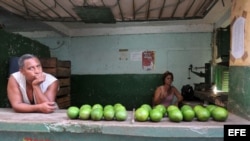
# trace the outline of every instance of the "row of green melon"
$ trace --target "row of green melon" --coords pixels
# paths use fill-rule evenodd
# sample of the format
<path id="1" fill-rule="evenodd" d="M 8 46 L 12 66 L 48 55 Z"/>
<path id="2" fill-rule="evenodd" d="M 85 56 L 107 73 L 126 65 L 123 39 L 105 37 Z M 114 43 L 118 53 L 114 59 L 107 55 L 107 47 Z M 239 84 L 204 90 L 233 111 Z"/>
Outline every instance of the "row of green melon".
<path id="1" fill-rule="evenodd" d="M 157 105 L 152 108 L 150 105 L 146 104 L 143 104 L 135 110 L 134 117 L 135 121 L 143 122 L 146 121 L 150 121 L 157 122 L 161 121 L 161 120 L 165 115 L 166 110 L 165 106 L 161 105 L 162 104 Z"/>
<path id="2" fill-rule="evenodd" d="M 138 121 L 142 122 L 147 121 L 160 122 L 164 117 L 168 117 L 170 121 L 176 122 L 187 121 L 192 121 L 196 119 L 196 120 L 201 121 L 207 121 L 211 118 L 215 121 L 226 121 L 228 117 L 228 110 L 223 107 L 211 104 L 206 106 L 200 105 L 196 105 L 193 107 L 189 105 L 183 105 L 183 106 L 179 108 L 178 106 L 172 105 L 165 107 L 166 106 L 160 104 L 153 107 L 147 104 L 144 104 L 140 106 L 140 107 L 136 109 L 135 114 L 135 120 Z"/>
<path id="3" fill-rule="evenodd" d="M 212 104 L 210 104 L 205 106 L 201 105 L 196 105 L 193 107 L 192 107 L 189 105 L 183 105 L 182 107 L 178 109 L 179 108 L 172 108 L 173 110 L 174 111 L 168 110 L 168 116 L 171 121 L 179 122 L 183 120 L 184 121 L 192 121 L 195 119 L 199 121 L 207 121 L 211 119 L 215 121 L 226 121 L 228 117 L 228 113 L 229 114 L 227 109 L 223 107 Z M 179 114 L 178 116 L 178 111 L 180 111 Z M 172 107 L 173 106 L 169 107 L 168 108 L 168 109 Z"/>
<path id="4" fill-rule="evenodd" d="M 80 108 L 76 106 L 70 106 L 67 110 L 67 117 L 71 119 L 91 120 L 98 121 L 102 120 L 106 120 L 111 121 L 109 120 L 125 121 L 127 118 L 128 114 L 125 106 L 119 103 L 117 103 L 113 105 L 106 105 L 104 106 L 100 104 L 95 104 L 91 106 L 90 104 L 83 104 Z"/>

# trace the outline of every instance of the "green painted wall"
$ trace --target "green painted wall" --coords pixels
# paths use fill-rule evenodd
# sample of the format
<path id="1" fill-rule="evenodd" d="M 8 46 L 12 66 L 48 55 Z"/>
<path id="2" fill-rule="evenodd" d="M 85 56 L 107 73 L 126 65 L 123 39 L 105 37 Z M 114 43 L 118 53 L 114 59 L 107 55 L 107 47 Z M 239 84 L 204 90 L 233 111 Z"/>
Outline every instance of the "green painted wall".
<path id="1" fill-rule="evenodd" d="M 6 86 L 7 88 L 7 82 L 9 71 L 8 73 L 9 67 L 9 59 L 14 56 L 20 56 L 23 54 L 27 53 L 31 53 L 36 55 L 39 57 L 50 57 L 50 52 L 47 46 L 44 45 L 34 40 L 24 37 L 20 35 L 6 32 L 4 30 L 0 30 L 0 78 L 0 107 L 8 107 L 10 106 L 8 102 L 7 95 Z"/>
<path id="2" fill-rule="evenodd" d="M 143 104 L 146 103 L 151 105 L 152 99 L 154 92 L 155 88 L 162 83 L 162 74 L 120 74 L 115 75 L 72 75 L 71 80 L 71 86 L 72 90 L 71 91 L 72 105 L 80 106 L 87 103 L 92 105 L 98 103 L 103 104 L 101 105 L 120 103 L 126 106 L 127 110 L 131 110 L 138 107 Z"/>
<path id="3" fill-rule="evenodd" d="M 249 88 L 250 80 L 249 78 L 250 74 L 250 67 L 236 66 L 232 66 L 229 68 L 230 74 L 229 89 L 230 87 L 228 98 L 228 107 L 232 113 L 234 113 L 249 120 L 250 120 L 250 97 L 250 86 Z"/>
<path id="4" fill-rule="evenodd" d="M 181 138 L 173 137 L 153 137 L 141 136 L 121 135 L 113 135 L 98 133 L 72 133 L 64 132 L 66 133 L 61 132 L 61 133 L 54 132 L 50 133 L 20 132 L 0 132 L 0 135 L 3 140 L 18 141 L 101 141 L 129 141 L 158 141 L 212 141 L 210 140 L 217 141 L 223 141 L 223 137 L 179 137 Z M 178 134 L 178 132 L 175 133 Z"/>

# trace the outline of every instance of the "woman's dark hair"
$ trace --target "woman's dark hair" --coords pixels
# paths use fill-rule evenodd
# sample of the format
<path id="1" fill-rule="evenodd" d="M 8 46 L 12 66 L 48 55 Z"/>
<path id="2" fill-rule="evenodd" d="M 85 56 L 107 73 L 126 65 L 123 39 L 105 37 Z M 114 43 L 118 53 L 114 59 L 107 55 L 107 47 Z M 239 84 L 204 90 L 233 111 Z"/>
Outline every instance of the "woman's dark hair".
<path id="1" fill-rule="evenodd" d="M 165 84 L 165 78 L 170 75 L 172 78 L 172 82 L 174 79 L 174 77 L 172 72 L 168 71 L 167 71 L 163 74 L 162 81 L 163 79 L 163 84 Z"/>

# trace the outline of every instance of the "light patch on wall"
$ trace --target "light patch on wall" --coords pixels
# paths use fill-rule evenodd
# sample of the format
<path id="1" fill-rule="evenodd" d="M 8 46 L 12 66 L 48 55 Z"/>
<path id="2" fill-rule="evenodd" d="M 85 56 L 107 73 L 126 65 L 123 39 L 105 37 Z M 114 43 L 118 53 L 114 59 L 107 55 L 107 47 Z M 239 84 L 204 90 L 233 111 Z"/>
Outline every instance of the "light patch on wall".
<path id="1" fill-rule="evenodd" d="M 142 61 L 142 51 L 138 51 L 140 52 L 131 52 L 130 55 L 130 60 L 133 61 Z"/>
<path id="2" fill-rule="evenodd" d="M 237 18 L 233 25 L 232 36 L 232 55 L 235 59 L 239 59 L 239 58 L 243 57 L 244 53 L 244 41 L 245 37 L 244 39 L 245 23 L 245 18 L 241 17 Z"/>
<path id="3" fill-rule="evenodd" d="M 119 59 L 120 60 L 128 60 L 128 49 L 119 49 L 119 56 L 120 54 Z"/>

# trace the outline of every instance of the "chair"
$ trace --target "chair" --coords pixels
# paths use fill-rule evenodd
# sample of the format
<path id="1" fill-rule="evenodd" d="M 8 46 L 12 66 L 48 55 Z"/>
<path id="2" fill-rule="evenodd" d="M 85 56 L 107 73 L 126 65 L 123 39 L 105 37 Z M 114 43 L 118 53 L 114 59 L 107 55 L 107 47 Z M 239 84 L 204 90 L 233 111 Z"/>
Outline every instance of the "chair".
<path id="1" fill-rule="evenodd" d="M 9 75 L 10 75 L 15 72 L 19 71 L 18 61 L 19 57 L 11 57 L 9 61 Z"/>

